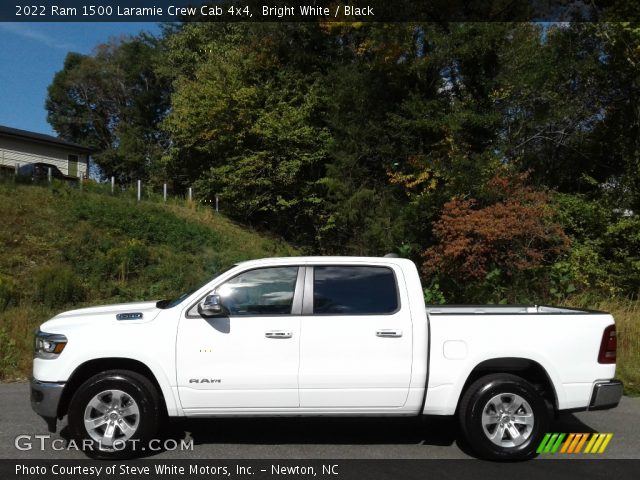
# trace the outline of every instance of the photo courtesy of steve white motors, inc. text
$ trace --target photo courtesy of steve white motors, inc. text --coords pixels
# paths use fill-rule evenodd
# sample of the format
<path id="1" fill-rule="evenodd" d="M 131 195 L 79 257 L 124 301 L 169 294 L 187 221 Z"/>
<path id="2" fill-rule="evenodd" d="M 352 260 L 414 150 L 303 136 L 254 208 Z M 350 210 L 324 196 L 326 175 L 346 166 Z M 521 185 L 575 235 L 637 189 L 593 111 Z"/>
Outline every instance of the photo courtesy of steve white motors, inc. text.
<path id="1" fill-rule="evenodd" d="M 152 465 L 130 465 L 122 463 L 118 464 L 102 464 L 88 465 L 57 464 L 53 462 L 49 465 L 31 465 L 15 464 L 15 476 L 41 476 L 45 477 L 68 476 L 78 477 L 83 476 L 115 476 L 122 475 L 127 477 L 136 476 L 152 476 L 156 477 L 169 476 L 232 476 L 245 477 L 260 474 L 271 476 L 290 476 L 321 477 L 340 476 L 340 465 L 336 463 L 317 463 L 313 465 L 303 464 L 296 465 L 292 464 L 284 465 L 276 463 L 268 463 L 252 464 L 248 461 L 241 464 L 211 465 L 204 465 L 194 461 L 179 465 L 168 462 Z"/>

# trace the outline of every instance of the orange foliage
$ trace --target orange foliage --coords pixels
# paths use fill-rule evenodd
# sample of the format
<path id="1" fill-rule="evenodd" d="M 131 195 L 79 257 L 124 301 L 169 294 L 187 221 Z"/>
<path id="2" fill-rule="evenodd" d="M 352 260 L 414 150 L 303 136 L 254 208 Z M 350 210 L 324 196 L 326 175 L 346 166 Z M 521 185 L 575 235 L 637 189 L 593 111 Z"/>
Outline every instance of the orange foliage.
<path id="1" fill-rule="evenodd" d="M 434 172 L 422 166 L 423 157 L 418 155 L 412 155 L 408 157 L 406 164 L 418 173 L 403 173 L 392 171 L 386 171 L 390 183 L 396 185 L 402 185 L 407 191 L 407 195 L 416 192 L 420 195 L 430 190 L 434 190 L 438 184 L 436 176 Z"/>
<path id="2" fill-rule="evenodd" d="M 488 273 L 496 268 L 509 276 L 550 263 L 569 248 L 569 240 L 562 228 L 553 218 L 553 212 L 549 206 L 547 193 L 525 185 L 526 174 L 512 177 L 496 176 L 487 185 L 487 199 L 483 202 L 473 199 L 455 198 L 445 204 L 441 217 L 433 225 L 433 233 L 438 243 L 423 252 L 423 273 L 428 274 L 440 273 L 463 280 L 483 280 Z"/>

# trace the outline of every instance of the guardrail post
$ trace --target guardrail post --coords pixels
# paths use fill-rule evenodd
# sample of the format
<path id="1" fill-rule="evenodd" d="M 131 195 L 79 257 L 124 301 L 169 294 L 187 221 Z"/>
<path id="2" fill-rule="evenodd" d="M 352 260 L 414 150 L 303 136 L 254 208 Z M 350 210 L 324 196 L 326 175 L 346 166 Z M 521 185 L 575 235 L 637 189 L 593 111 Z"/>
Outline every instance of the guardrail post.
<path id="1" fill-rule="evenodd" d="M 140 202 L 141 200 L 141 191 L 142 189 L 141 180 L 138 180 L 137 183 L 137 201 Z"/>
<path id="2" fill-rule="evenodd" d="M 50 167 L 48 167 L 48 183 L 51 184 L 52 180 L 52 168 Z"/>

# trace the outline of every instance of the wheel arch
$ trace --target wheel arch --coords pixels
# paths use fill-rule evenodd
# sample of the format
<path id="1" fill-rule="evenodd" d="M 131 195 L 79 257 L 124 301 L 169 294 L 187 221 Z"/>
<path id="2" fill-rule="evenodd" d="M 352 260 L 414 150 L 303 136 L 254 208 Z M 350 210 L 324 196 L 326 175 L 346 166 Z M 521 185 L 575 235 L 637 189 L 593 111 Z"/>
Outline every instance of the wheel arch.
<path id="1" fill-rule="evenodd" d="M 534 387 L 552 407 L 554 412 L 557 412 L 559 408 L 559 403 L 557 391 L 551 378 L 547 371 L 541 364 L 534 360 L 528 358 L 514 357 L 502 357 L 485 360 L 476 365 L 471 371 L 463 385 L 457 400 L 456 411 L 457 415 L 461 400 L 470 385 L 480 378 L 486 375 L 504 373 L 516 375 L 531 383 Z"/>
<path id="2" fill-rule="evenodd" d="M 163 414 L 166 415 L 173 410 L 171 403 L 173 400 L 170 389 L 163 389 L 156 375 L 149 366 L 139 360 L 121 357 L 105 357 L 89 360 L 76 367 L 66 383 L 61 396 L 57 411 L 58 418 L 61 419 L 67 414 L 70 402 L 74 394 L 83 383 L 90 378 L 102 372 L 110 370 L 127 370 L 135 372 L 147 378 L 154 386 L 161 401 L 160 403 L 163 410 Z"/>

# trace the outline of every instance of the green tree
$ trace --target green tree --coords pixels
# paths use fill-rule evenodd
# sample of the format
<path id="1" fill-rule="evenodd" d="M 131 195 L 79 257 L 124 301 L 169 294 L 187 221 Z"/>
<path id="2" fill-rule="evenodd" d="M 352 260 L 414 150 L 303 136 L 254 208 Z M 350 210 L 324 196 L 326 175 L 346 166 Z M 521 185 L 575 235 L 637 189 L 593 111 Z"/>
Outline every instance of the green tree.
<path id="1" fill-rule="evenodd" d="M 320 94 L 321 64 L 314 56 L 326 41 L 317 25 L 227 25 L 191 24 L 170 41 L 170 59 L 185 66 L 174 81 L 176 91 L 172 97 L 172 108 L 163 126 L 172 139 L 172 146 L 165 159 L 166 168 L 187 184 L 195 180 L 196 193 L 205 200 L 220 195 L 225 212 L 253 226 L 273 229 L 290 239 L 308 244 L 313 241 L 313 220 L 319 205 L 316 183 L 322 170 L 331 138 L 322 121 L 323 98 Z"/>
<path id="2" fill-rule="evenodd" d="M 142 33 L 138 36 L 111 40 L 97 47 L 92 55 L 68 53 L 63 70 L 57 73 L 48 89 L 46 104 L 49 122 L 62 138 L 82 144 L 95 150 L 93 157 L 106 176 L 114 175 L 122 182 L 149 178 L 154 162 L 158 161 L 166 145 L 166 138 L 157 126 L 166 113 L 170 90 L 168 80 L 156 73 L 156 66 L 162 54 L 162 41 Z"/>

